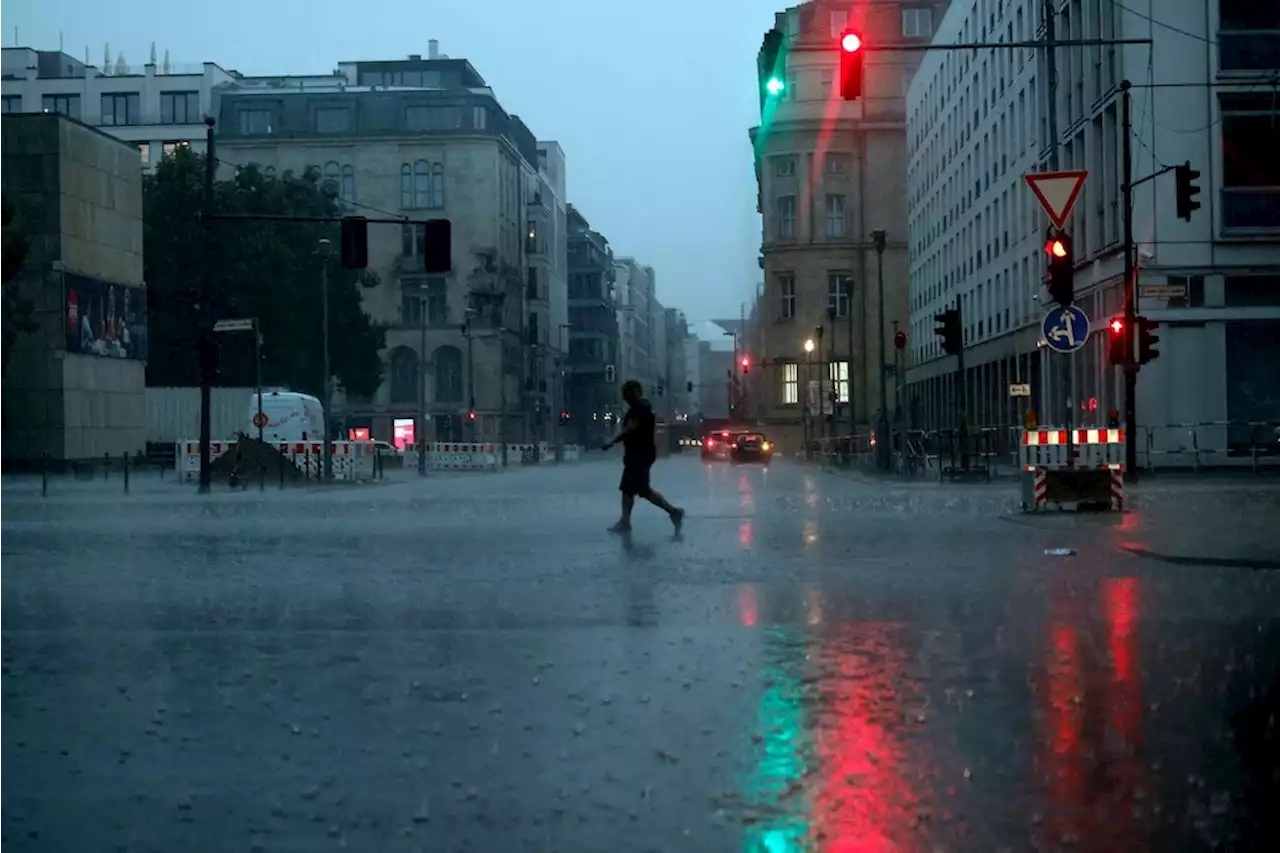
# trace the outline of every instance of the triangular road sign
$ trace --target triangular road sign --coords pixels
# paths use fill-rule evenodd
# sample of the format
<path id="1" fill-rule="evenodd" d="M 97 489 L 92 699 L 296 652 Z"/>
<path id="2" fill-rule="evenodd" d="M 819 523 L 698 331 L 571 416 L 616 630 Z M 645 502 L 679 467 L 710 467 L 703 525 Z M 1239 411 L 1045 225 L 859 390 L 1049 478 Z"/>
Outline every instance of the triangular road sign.
<path id="1" fill-rule="evenodd" d="M 1063 229 L 1087 177 L 1087 171 L 1083 170 L 1025 174 L 1023 178 L 1056 228 Z"/>

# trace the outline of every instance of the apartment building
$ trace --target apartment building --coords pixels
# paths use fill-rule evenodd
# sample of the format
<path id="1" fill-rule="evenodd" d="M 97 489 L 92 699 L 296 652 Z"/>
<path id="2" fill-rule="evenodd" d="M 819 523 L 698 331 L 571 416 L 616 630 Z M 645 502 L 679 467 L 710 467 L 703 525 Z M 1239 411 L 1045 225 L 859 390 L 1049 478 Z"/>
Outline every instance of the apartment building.
<path id="1" fill-rule="evenodd" d="M 1163 174 L 1136 187 L 1133 209 L 1140 314 L 1160 323 L 1159 357 L 1140 370 L 1136 401 L 1142 442 L 1184 442 L 1188 429 L 1166 425 L 1233 421 L 1197 432 L 1198 445 L 1226 451 L 1247 441 L 1246 420 L 1280 419 L 1280 376 L 1272 367 L 1280 356 L 1280 174 L 1274 154 L 1280 141 L 1274 86 L 1280 59 L 1280 7 L 1243 0 L 1171 0 L 1141 4 L 1096 0 L 1058 0 L 1050 5 L 1058 39 L 1154 39 L 1155 45 L 1056 48 L 1057 84 L 1051 99 L 1046 52 L 1026 49 L 934 52 L 926 56 L 908 92 L 911 269 L 909 394 L 928 426 L 952 425 L 958 383 L 964 381 L 970 423 L 1007 425 L 1019 419 L 1007 384 L 1029 381 L 1041 423 L 1102 424 L 1111 409 L 1123 410 L 1123 376 L 1108 362 L 1106 325 L 1123 310 L 1123 214 L 1120 189 L 1125 153 L 1120 82 L 1131 82 L 1130 164 L 1135 182 L 1172 164 L 1188 162 L 1200 172 L 1201 206 L 1186 222 L 1176 214 L 1174 174 Z M 1075 303 L 1091 317 L 1093 334 L 1085 348 L 1071 355 L 1050 354 L 1042 344 L 1041 322 L 1048 300 L 1042 285 L 1047 221 L 1022 176 L 1052 168 L 1088 170 L 1088 177 L 1068 224 L 1077 260 Z M 955 0 L 937 30 L 936 42 L 1013 42 L 1043 38 L 1046 5 L 1038 0 Z M 955 359 L 941 353 L 932 317 L 960 299 L 964 320 L 966 376 L 957 377 Z"/>
<path id="2" fill-rule="evenodd" d="M 370 226 L 369 267 L 381 283 L 363 292 L 365 311 L 387 327 L 387 370 L 383 385 L 371 399 L 339 398 L 334 405 L 348 425 L 370 427 L 376 437 L 400 436 L 417 411 L 421 384 L 428 415 L 427 440 L 529 438 L 542 384 L 531 375 L 538 365 L 528 344 L 531 323 L 548 324 L 545 300 L 539 299 L 531 317 L 527 293 L 532 268 L 547 278 L 547 264 L 540 259 L 546 246 L 536 227 L 534 241 L 528 239 L 530 187 L 537 187 L 538 148 L 534 136 L 518 118 L 506 112 L 473 66 L 465 59 L 411 57 L 403 60 L 341 64 L 344 85 L 295 91 L 286 87 L 228 91 L 220 97 L 218 129 L 219 161 L 224 173 L 250 163 L 281 176 L 316 167 L 350 211 L 383 210 L 415 219 L 448 218 L 453 223 L 453 273 L 431 277 L 422 273 L 420 233 L 408 227 Z"/>
<path id="3" fill-rule="evenodd" d="M 612 433 L 621 410 L 616 379 L 621 347 L 615 292 L 615 260 L 607 239 L 592 228 L 586 218 L 571 203 L 568 207 L 569 345 L 566 409 L 570 417 L 568 431 L 577 443 L 587 446 L 596 445 Z"/>
<path id="4" fill-rule="evenodd" d="M 784 34 L 785 89 L 763 101 L 760 125 L 752 129 L 762 227 L 763 300 L 758 338 L 768 373 L 760 382 L 756 414 L 783 446 L 796 447 L 810 427 L 842 433 L 870 424 L 881 403 L 881 346 L 894 321 L 907 319 L 906 86 L 920 57 L 920 52 L 871 51 L 865 58 L 864 96 L 859 100 L 844 102 L 834 81 L 839 63 L 837 39 L 847 26 L 858 29 L 867 43 L 917 45 L 928 40 L 947 3 L 875 0 L 854 6 L 832 0 L 813 0 L 778 13 L 773 24 Z M 823 350 L 810 356 L 803 347 L 820 326 L 826 332 Z M 878 252 L 874 232 L 884 232 L 884 248 Z M 838 394 L 835 407 L 825 401 L 831 389 Z"/>

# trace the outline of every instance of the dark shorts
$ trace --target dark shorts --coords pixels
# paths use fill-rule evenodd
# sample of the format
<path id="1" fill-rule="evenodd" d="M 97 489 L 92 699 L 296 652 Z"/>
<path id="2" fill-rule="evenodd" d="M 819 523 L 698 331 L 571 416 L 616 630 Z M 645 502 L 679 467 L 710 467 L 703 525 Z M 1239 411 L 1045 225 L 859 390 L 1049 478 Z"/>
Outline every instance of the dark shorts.
<path id="1" fill-rule="evenodd" d="M 648 494 L 651 488 L 650 483 L 650 476 L 651 462 L 625 462 L 619 488 L 624 495 L 639 496 L 644 496 Z"/>

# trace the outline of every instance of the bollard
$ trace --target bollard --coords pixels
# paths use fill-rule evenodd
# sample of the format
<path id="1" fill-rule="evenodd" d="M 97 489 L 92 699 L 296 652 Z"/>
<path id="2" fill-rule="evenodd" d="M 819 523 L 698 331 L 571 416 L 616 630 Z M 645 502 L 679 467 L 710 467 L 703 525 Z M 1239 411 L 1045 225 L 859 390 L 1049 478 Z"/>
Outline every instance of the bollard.
<path id="1" fill-rule="evenodd" d="M 47 497 L 48 491 L 49 457 L 48 450 L 42 450 L 41 455 L 42 492 L 42 497 Z"/>
<path id="2" fill-rule="evenodd" d="M 130 488 L 130 466 L 129 455 L 126 450 L 122 455 L 123 490 L 125 494 L 129 494 Z"/>
<path id="3" fill-rule="evenodd" d="M 104 452 L 104 464 L 103 468 L 104 474 L 104 481 L 109 480 L 109 453 Z"/>
<path id="4" fill-rule="evenodd" d="M 286 458 L 283 452 L 279 454 L 278 477 L 279 475 L 279 489 L 285 489 L 285 470 Z"/>

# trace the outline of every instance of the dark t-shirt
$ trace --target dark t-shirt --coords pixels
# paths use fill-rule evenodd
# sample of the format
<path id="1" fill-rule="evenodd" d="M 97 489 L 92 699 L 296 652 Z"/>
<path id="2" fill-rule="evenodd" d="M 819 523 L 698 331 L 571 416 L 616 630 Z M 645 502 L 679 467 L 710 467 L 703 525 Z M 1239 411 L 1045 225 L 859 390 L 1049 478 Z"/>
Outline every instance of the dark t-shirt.
<path id="1" fill-rule="evenodd" d="M 623 426 L 635 424 L 635 428 L 623 435 L 624 455 L 624 464 L 652 464 L 656 458 L 656 446 L 655 439 L 656 419 L 648 401 L 642 399 L 634 403 L 624 416 Z"/>

